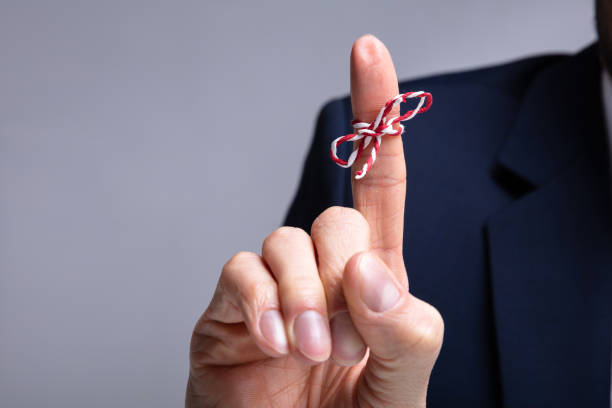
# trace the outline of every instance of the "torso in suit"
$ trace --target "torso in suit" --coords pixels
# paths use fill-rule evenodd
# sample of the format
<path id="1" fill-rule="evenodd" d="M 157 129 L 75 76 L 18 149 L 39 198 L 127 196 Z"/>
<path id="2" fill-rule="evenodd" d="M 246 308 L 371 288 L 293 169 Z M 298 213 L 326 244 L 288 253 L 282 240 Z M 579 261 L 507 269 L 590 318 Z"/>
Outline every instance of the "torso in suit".
<path id="1" fill-rule="evenodd" d="M 404 142 L 407 171 L 407 187 L 404 236 L 404 256 L 412 294 L 436 306 L 445 320 L 445 342 L 431 378 L 428 399 L 429 407 L 610 407 L 612 280 L 612 211 L 609 160 L 601 103 L 600 72 L 597 44 L 574 56 L 548 56 L 531 58 L 500 66 L 400 83 L 400 92 L 427 90 L 435 96 L 432 110 L 407 123 Z M 328 157 L 331 140 L 350 131 L 351 109 L 349 97 L 330 102 L 321 110 L 299 188 L 285 223 L 308 230 L 318 214 L 331 205 L 351 206 L 350 172 L 335 165 Z"/>

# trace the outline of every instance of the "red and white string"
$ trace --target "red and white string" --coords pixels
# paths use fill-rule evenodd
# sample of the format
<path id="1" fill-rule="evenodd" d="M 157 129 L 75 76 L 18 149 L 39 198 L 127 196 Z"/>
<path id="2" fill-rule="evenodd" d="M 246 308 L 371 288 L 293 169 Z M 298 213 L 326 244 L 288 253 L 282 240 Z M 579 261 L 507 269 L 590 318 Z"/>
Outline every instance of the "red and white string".
<path id="1" fill-rule="evenodd" d="M 398 136 L 403 133 L 404 127 L 400 122 L 406 121 L 413 118 L 418 114 L 426 112 L 431 106 L 433 102 L 433 98 L 430 93 L 422 91 L 402 93 L 387 102 L 381 109 L 374 122 L 370 123 L 353 120 L 351 123 L 354 129 L 354 133 L 348 134 L 337 138 L 331 143 L 330 154 L 332 160 L 342 167 L 347 168 L 352 166 L 356 160 L 360 158 L 366 148 L 373 142 L 370 156 L 361 169 L 355 172 L 355 178 L 360 179 L 364 177 L 373 165 L 382 142 L 382 136 L 386 135 L 393 136 Z M 388 115 L 394 107 L 413 98 L 419 98 L 418 106 L 415 109 L 407 111 L 404 115 L 387 118 Z M 344 160 L 337 155 L 337 149 L 344 142 L 358 142 L 357 146 L 350 155 L 348 159 Z M 394 130 L 395 123 L 399 123 L 398 129 Z"/>

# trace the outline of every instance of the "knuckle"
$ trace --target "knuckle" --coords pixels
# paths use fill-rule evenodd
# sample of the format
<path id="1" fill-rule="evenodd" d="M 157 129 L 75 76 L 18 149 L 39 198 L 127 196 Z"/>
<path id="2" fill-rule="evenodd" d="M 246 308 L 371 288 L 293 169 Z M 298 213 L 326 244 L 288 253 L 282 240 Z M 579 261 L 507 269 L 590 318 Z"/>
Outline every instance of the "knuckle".
<path id="1" fill-rule="evenodd" d="M 244 251 L 240 251 L 231 257 L 226 263 L 223 267 L 222 271 L 222 275 L 232 275 L 239 272 L 246 267 L 249 263 L 259 259 L 259 255 L 252 252 Z"/>
<path id="2" fill-rule="evenodd" d="M 223 266 L 217 287 L 217 292 L 224 293 L 230 291 L 235 291 L 241 280 L 242 275 L 249 270 L 249 265 L 255 261 L 259 260 L 259 255 L 251 252 L 241 251 L 232 256 Z"/>
<path id="3" fill-rule="evenodd" d="M 313 237 L 327 234 L 330 230 L 336 230 L 340 228 L 350 230 L 362 231 L 369 228 L 367 221 L 360 212 L 353 208 L 337 206 L 333 206 L 328 208 L 319 215 L 314 221 L 311 228 L 311 232 Z"/>
<path id="4" fill-rule="evenodd" d="M 314 309 L 321 310 L 325 309 L 326 302 L 325 297 L 325 290 L 318 275 L 308 275 L 296 274 L 287 279 L 279 283 L 278 289 L 278 293 L 280 304 L 287 308 L 292 310 L 303 309 Z"/>
<path id="5" fill-rule="evenodd" d="M 260 256 L 254 253 L 245 251 L 241 251 L 232 256 L 223 267 L 215 295 L 227 294 L 232 293 L 242 295 L 246 293 L 250 293 L 250 286 L 252 286 L 251 279 L 246 275 L 252 270 L 253 262 L 260 262 Z"/>
<path id="6" fill-rule="evenodd" d="M 291 279 L 287 281 L 285 288 L 289 287 L 294 289 L 295 293 L 299 293 L 299 296 L 304 299 L 318 297 L 322 288 L 320 277 L 317 275 L 309 275 L 296 274 L 292 276 L 291 275 Z"/>
<path id="7" fill-rule="evenodd" d="M 265 279 L 258 279 L 251 274 L 254 262 L 261 262 L 260 255 L 251 252 L 243 251 L 235 254 L 224 266 L 218 288 L 222 293 L 233 292 L 240 303 L 243 303 L 243 310 L 250 310 L 255 313 L 259 308 L 264 306 L 275 299 L 276 295 L 275 287 L 271 286 Z"/>
<path id="8" fill-rule="evenodd" d="M 257 280 L 249 283 L 244 289 L 244 293 L 242 293 L 242 299 L 244 299 L 249 306 L 253 309 L 255 313 L 260 309 L 270 304 L 270 303 L 275 297 L 275 292 L 274 288 L 270 286 L 267 282 L 257 281 Z"/>
<path id="9" fill-rule="evenodd" d="M 403 188 L 404 184 L 405 186 L 407 176 L 405 171 L 391 174 L 384 174 L 378 173 L 376 176 L 369 179 L 367 178 L 362 179 L 360 185 L 371 188 L 384 189 Z M 384 155 L 388 159 L 397 155 L 393 154 L 385 153 Z M 379 155 L 382 157 L 383 155 Z"/>
<path id="10" fill-rule="evenodd" d="M 309 235 L 304 230 L 295 227 L 283 226 L 270 233 L 264 240 L 262 247 L 262 254 L 265 254 L 281 248 L 294 241 L 310 240 Z"/>

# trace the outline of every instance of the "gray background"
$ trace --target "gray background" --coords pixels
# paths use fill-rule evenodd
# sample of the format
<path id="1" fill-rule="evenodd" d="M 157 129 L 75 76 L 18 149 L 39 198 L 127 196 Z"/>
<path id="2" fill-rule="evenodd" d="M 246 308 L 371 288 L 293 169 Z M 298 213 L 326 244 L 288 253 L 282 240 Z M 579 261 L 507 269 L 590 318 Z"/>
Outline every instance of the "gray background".
<path id="1" fill-rule="evenodd" d="M 182 405 L 188 363 L 187 352 L 191 328 L 209 300 L 222 264 L 239 249 L 258 250 L 261 240 L 281 222 L 295 188 L 318 108 L 324 101 L 348 92 L 348 56 L 352 41 L 364 32 L 375 33 L 388 45 L 401 78 L 499 62 L 542 51 L 576 51 L 594 38 L 592 3 L 587 1 L 360 1 L 186 2 L 40 2 L 0 0 L 0 406 L 5 407 L 165 407 Z"/>

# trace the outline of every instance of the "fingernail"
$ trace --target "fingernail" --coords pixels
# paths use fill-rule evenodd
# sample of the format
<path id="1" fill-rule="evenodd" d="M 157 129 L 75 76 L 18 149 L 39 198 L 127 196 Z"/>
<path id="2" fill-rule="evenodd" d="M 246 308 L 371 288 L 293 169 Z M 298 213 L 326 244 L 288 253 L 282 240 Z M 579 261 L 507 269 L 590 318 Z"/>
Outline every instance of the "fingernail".
<path id="1" fill-rule="evenodd" d="M 332 338 L 332 355 L 334 360 L 341 365 L 351 366 L 359 362 L 364 356 L 366 349 L 365 345 L 355 328 L 348 312 L 340 312 L 332 318 L 330 323 Z"/>
<path id="2" fill-rule="evenodd" d="M 375 312 L 383 312 L 391 308 L 398 302 L 400 295 L 399 291 L 388 272 L 386 266 L 374 256 L 369 254 L 364 254 L 359 263 L 359 271 L 361 275 L 361 298 L 368 308 Z"/>
<path id="3" fill-rule="evenodd" d="M 328 324 L 321 314 L 313 310 L 307 310 L 297 317 L 294 324 L 294 330 L 296 345 L 299 351 L 311 360 L 318 361 L 323 361 L 328 358 L 331 348 L 330 332 Z"/>
<path id="4" fill-rule="evenodd" d="M 283 354 L 288 353 L 288 343 L 281 314 L 278 310 L 269 310 L 264 312 L 260 319 L 259 326 L 262 334 L 265 339 L 271 343 L 276 351 Z"/>

